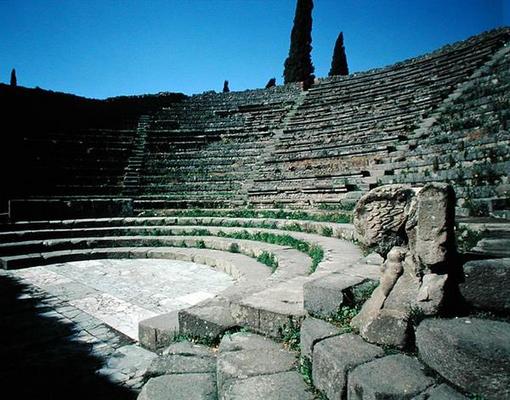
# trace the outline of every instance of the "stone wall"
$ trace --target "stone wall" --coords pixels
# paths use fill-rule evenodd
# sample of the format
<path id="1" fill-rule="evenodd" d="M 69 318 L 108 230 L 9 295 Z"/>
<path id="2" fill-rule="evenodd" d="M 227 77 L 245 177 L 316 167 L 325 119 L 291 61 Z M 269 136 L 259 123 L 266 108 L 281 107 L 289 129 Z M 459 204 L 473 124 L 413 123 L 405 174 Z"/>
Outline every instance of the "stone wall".
<path id="1" fill-rule="evenodd" d="M 226 93 L 211 92 L 161 103 L 168 95 L 149 99 L 147 105 L 160 108 L 129 127 L 90 126 L 60 127 L 57 121 L 44 125 L 38 134 L 35 124 L 11 149 L 18 159 L 5 162 L 5 172 L 13 165 L 21 174 L 7 173 L 7 186 L 23 189 L 7 191 L 7 198 L 26 196 L 130 196 L 147 208 L 252 206 L 260 208 L 343 208 L 351 206 L 368 190 L 386 183 L 406 183 L 421 186 L 431 182 L 451 183 L 455 188 L 458 200 L 458 214 L 470 215 L 504 214 L 508 208 L 509 135 L 508 128 L 510 105 L 508 101 L 509 75 L 508 29 L 499 29 L 447 46 L 432 53 L 377 70 L 319 80 L 305 93 L 296 85 Z M 125 109 L 141 111 L 138 100 Z"/>

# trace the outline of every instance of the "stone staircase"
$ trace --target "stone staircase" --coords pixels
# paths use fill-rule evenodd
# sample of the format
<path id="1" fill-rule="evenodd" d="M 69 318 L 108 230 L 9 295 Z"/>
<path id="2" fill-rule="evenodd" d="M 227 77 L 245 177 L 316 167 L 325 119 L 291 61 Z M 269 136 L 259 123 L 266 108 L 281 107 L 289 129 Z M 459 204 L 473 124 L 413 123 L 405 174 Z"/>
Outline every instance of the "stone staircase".
<path id="1" fill-rule="evenodd" d="M 123 195 L 128 196 L 132 196 L 136 195 L 140 184 L 140 172 L 143 166 L 144 155 L 145 151 L 147 132 L 147 130 L 150 125 L 151 117 L 147 115 L 142 115 L 139 119 L 137 130 L 137 136 L 134 144 L 132 153 L 128 160 L 123 181 Z"/>

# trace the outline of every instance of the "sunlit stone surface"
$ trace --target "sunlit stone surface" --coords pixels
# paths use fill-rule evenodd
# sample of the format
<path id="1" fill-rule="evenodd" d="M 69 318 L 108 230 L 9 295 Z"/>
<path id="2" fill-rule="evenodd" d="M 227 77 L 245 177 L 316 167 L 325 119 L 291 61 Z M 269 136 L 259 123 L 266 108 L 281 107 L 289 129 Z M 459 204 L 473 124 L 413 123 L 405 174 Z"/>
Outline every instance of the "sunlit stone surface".
<path id="1" fill-rule="evenodd" d="M 12 271 L 13 275 L 20 277 L 26 283 L 34 285 L 94 317 L 137 341 L 139 321 L 159 314 L 188 307 L 213 296 L 233 284 L 234 280 L 228 275 L 203 265 L 183 261 L 144 259 L 130 259 L 128 260 L 97 260 L 63 263 Z"/>

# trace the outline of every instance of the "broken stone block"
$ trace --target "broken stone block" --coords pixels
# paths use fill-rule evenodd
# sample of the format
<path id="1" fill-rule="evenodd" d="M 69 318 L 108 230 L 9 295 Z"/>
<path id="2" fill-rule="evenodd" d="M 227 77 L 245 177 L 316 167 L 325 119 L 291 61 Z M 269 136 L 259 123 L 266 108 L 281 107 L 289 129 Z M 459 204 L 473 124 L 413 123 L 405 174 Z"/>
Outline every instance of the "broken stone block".
<path id="1" fill-rule="evenodd" d="M 428 389 L 412 399 L 413 400 L 467 400 L 469 399 L 454 389 L 450 386 L 446 384 L 440 384 L 442 385 L 433 386 Z"/>
<path id="2" fill-rule="evenodd" d="M 236 400 L 240 399 L 253 400 L 310 400 L 314 399 L 313 393 L 311 392 L 299 373 L 295 371 L 290 371 L 267 375 L 260 375 L 251 377 L 233 382 L 222 394 L 221 399 L 226 400 Z"/>
<path id="3" fill-rule="evenodd" d="M 173 400 L 217 400 L 217 395 L 215 374 L 183 374 L 179 375 L 165 375 L 151 379 L 145 384 L 136 400 L 166 400 L 170 398 Z"/>
<path id="4" fill-rule="evenodd" d="M 440 314 L 446 306 L 457 294 L 456 288 L 458 273 L 455 262 L 454 212 L 455 195 L 451 186 L 445 184 L 431 183 L 420 189 L 414 189 L 401 185 L 392 185 L 375 189 L 363 197 L 356 208 L 354 223 L 360 239 L 365 246 L 374 249 L 387 259 L 382 265 L 380 283 L 351 324 L 367 340 L 374 343 L 395 346 L 403 348 L 413 339 L 410 327 L 410 318 L 415 312 L 430 316 Z"/>
<path id="5" fill-rule="evenodd" d="M 220 298 L 216 298 L 205 301 L 187 309 L 178 311 L 179 325 L 179 333 L 196 338 L 200 338 L 209 341 L 213 341 L 220 337 L 226 331 L 236 326 L 236 324 L 232 317 L 229 304 L 224 300 Z"/>
<path id="6" fill-rule="evenodd" d="M 357 335 L 353 334 L 345 334 L 325 339 L 316 344 L 313 351 L 312 373 L 314 386 L 326 395 L 328 399 L 332 400 L 336 399 L 340 400 L 345 398 L 345 394 L 347 382 L 347 373 L 359 365 L 371 361 L 378 357 L 382 357 L 384 353 L 382 349 L 366 342 Z"/>
<path id="7" fill-rule="evenodd" d="M 464 265 L 464 281 L 459 285 L 461 293 L 465 300 L 471 305 L 477 308 L 485 310 L 501 312 L 506 312 L 510 311 L 510 297 L 508 291 L 510 287 L 510 258 L 502 259 L 478 260 L 469 262 Z"/>
<path id="8" fill-rule="evenodd" d="M 325 321 L 311 317 L 307 317 L 302 323 L 300 333 L 300 342 L 301 356 L 311 358 L 313 349 L 316 343 L 327 338 L 338 335 L 341 333 L 340 329 L 333 325 Z"/>
<path id="9" fill-rule="evenodd" d="M 154 351 L 160 348 L 168 345 L 173 342 L 174 338 L 179 332 L 178 311 L 163 314 L 140 321 L 138 327 L 139 339 L 140 345 L 150 350 Z"/>
<path id="10" fill-rule="evenodd" d="M 385 185 L 372 190 L 361 198 L 355 207 L 353 223 L 357 233 L 357 239 L 367 247 L 373 249 L 378 253 L 385 257 L 392 247 L 400 245 L 404 243 L 402 232 L 405 226 L 410 209 L 415 193 L 409 185 Z"/>
<path id="11" fill-rule="evenodd" d="M 410 399 L 419 394 L 434 384 L 434 380 L 425 374 L 423 365 L 415 358 L 405 355 L 399 354 L 381 358 L 359 366 L 352 371 L 348 376 L 348 392 L 347 399 L 352 400 L 381 399 Z"/>
<path id="12" fill-rule="evenodd" d="M 326 318 L 333 314 L 345 303 L 346 299 L 352 298 L 352 292 L 354 287 L 364 282 L 365 278 L 333 273 L 305 283 L 303 286 L 304 306 L 308 313 L 315 316 Z"/>
<path id="13" fill-rule="evenodd" d="M 222 399 L 223 393 L 227 393 L 233 385 L 238 385 L 241 380 L 262 375 L 266 376 L 295 370 L 297 360 L 295 354 L 284 349 L 281 345 L 259 335 L 244 333 L 236 333 L 236 334 L 224 336 L 220 344 L 217 366 L 217 374 L 218 390 Z"/>
<path id="14" fill-rule="evenodd" d="M 456 318 L 454 319 L 427 319 L 420 324 L 416 332 L 416 342 L 421 359 L 428 365 L 450 382 L 468 392 L 476 393 L 491 399 L 510 399 L 510 323 L 472 318 Z"/>

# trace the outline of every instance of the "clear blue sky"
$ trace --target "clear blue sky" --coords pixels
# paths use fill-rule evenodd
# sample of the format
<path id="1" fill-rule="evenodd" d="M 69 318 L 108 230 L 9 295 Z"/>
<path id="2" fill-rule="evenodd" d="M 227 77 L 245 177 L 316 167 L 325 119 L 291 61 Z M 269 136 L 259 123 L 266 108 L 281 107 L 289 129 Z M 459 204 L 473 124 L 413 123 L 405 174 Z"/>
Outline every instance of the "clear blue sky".
<path id="1" fill-rule="evenodd" d="M 211 90 L 221 91 L 224 79 L 229 79 L 231 91 L 263 87 L 270 77 L 276 77 L 278 83 L 282 83 L 283 63 L 287 56 L 296 0 L 0 0 L 0 82 L 8 83 L 11 68 L 16 67 L 19 85 L 69 92 L 89 97 L 104 98 L 109 96 L 174 91 L 190 94 Z M 510 25 L 510 0 L 316 0 L 313 15 L 313 60 L 318 78 L 326 76 L 329 70 L 333 46 L 339 31 L 343 31 L 349 65 L 352 72 L 383 66 L 431 51 L 441 46 L 499 26 Z"/>

